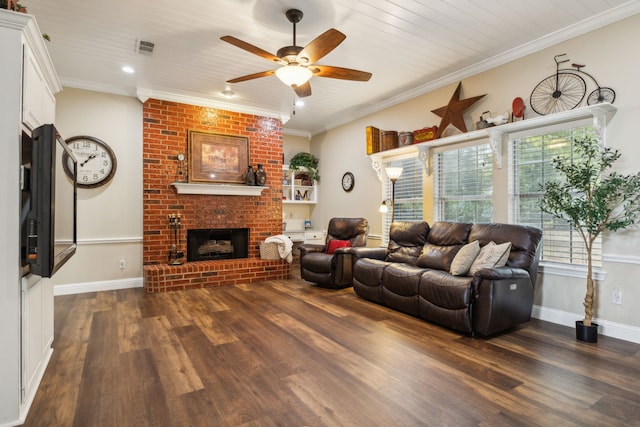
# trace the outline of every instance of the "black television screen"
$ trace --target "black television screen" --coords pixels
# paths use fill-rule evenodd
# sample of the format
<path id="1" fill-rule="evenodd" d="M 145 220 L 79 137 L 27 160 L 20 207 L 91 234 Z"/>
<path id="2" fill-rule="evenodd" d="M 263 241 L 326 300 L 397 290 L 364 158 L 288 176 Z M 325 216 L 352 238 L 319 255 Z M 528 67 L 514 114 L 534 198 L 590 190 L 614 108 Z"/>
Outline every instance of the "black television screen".
<path id="1" fill-rule="evenodd" d="M 26 243 L 25 251 L 29 272 L 44 277 L 50 277 L 75 253 L 77 245 L 76 227 L 77 205 L 77 189 L 76 184 L 77 162 L 72 152 L 52 124 L 41 126 L 34 130 L 31 142 L 30 177 L 27 206 L 28 210 L 25 234 Z M 62 166 L 63 154 L 73 178 L 69 177 Z"/>

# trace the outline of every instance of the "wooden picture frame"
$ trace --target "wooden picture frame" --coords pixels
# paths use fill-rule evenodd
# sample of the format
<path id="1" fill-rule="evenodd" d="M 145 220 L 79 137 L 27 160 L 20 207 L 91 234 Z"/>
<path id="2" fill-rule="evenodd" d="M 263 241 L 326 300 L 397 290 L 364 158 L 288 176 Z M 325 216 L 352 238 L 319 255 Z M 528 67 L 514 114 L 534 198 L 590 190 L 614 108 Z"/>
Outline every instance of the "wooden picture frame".
<path id="1" fill-rule="evenodd" d="M 214 133 L 189 129 L 188 135 L 189 163 L 189 182 L 226 183 L 245 183 L 245 176 L 249 163 L 249 141 L 248 137 Z"/>

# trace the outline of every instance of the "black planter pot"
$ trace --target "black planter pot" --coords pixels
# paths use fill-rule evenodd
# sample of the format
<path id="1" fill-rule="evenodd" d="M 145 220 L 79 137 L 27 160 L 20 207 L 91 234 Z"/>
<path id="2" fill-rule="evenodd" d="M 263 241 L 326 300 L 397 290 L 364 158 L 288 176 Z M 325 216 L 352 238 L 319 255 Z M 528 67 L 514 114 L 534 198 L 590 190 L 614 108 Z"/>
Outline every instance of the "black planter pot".
<path id="1" fill-rule="evenodd" d="M 592 322 L 591 326 L 585 326 L 582 320 L 576 322 L 576 338 L 581 341 L 591 343 L 596 343 L 598 336 L 598 324 Z"/>

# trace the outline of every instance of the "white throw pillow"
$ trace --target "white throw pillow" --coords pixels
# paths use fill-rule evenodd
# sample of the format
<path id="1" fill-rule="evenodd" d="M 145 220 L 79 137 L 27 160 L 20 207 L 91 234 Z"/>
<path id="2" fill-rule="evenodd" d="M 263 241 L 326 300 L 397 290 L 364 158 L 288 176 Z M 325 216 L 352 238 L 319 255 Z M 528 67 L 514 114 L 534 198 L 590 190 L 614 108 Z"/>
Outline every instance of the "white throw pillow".
<path id="1" fill-rule="evenodd" d="M 480 246 L 477 240 L 463 246 L 458 252 L 455 256 L 451 264 L 450 271 L 451 274 L 457 276 L 462 276 L 467 274 L 470 268 L 474 261 L 477 257 L 480 251 Z"/>
<path id="2" fill-rule="evenodd" d="M 494 267 L 500 267 L 506 265 L 509 255 L 511 247 L 511 242 L 504 243 L 496 246 L 495 242 L 491 241 L 481 249 L 477 257 L 474 261 L 469 270 L 469 275 L 473 275 L 479 270 L 483 268 Z"/>

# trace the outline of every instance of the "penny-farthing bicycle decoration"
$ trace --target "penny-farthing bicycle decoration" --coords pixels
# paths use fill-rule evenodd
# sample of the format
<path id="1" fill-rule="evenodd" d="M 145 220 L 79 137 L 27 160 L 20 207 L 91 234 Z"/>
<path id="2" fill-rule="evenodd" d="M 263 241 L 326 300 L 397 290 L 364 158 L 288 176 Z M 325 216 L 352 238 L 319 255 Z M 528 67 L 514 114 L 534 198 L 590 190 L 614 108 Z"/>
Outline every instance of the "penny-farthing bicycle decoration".
<path id="1" fill-rule="evenodd" d="M 576 108 L 584 99 L 587 92 L 587 85 L 583 76 L 587 77 L 595 84 L 596 89 L 589 93 L 586 100 L 588 106 L 604 102 L 613 103 L 615 99 L 615 91 L 608 87 L 601 87 L 593 76 L 582 70 L 585 65 L 573 63 L 571 68 L 560 68 L 560 64 L 567 63 L 570 59 L 565 59 L 566 53 L 554 56 L 556 64 L 556 73 L 546 78 L 536 85 L 531 94 L 530 103 L 533 110 L 540 115 L 546 115 Z"/>

